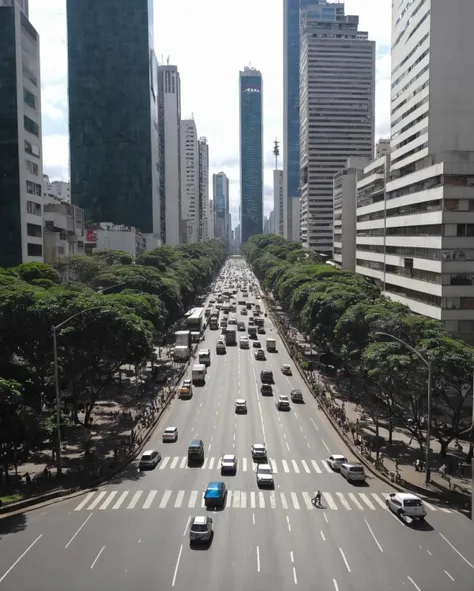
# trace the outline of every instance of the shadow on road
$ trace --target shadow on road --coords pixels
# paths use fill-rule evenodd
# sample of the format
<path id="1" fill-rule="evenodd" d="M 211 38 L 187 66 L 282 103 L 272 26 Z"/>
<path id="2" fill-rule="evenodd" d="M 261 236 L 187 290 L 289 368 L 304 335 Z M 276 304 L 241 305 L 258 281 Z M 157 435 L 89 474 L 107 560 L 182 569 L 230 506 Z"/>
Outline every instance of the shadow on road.
<path id="1" fill-rule="evenodd" d="M 26 514 L 22 514 L 13 516 L 10 517 L 6 517 L 0 520 L 0 540 L 5 536 L 9 534 L 17 533 L 21 532 L 25 530 L 27 526 L 27 518 Z"/>

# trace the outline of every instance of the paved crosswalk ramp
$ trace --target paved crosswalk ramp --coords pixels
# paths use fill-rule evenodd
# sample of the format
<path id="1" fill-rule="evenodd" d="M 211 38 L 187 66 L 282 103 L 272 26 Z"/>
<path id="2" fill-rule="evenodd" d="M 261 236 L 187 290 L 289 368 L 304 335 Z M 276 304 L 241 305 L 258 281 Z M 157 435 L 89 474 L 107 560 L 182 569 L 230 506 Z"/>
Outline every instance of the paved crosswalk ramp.
<path id="1" fill-rule="evenodd" d="M 326 460 L 316 460 L 312 459 L 304 460 L 298 460 L 288 459 L 276 460 L 269 457 L 268 462 L 272 467 L 274 474 L 283 474 L 287 473 L 296 474 L 319 474 L 323 473 L 338 474 L 331 469 Z M 189 468 L 187 464 L 187 456 L 167 456 L 162 458 L 157 467 L 158 470 L 179 470 L 196 469 L 195 467 Z M 247 472 L 256 471 L 257 464 L 250 458 L 238 458 L 238 471 L 243 472 Z M 205 459 L 203 464 L 200 469 L 205 470 L 220 470 L 220 457 L 210 457 Z"/>
<path id="2" fill-rule="evenodd" d="M 174 491 L 165 489 L 145 491 L 141 490 L 131 491 L 93 491 L 84 496 L 74 510 L 79 511 L 131 510 L 135 509 L 148 510 L 176 508 L 186 508 L 191 509 L 204 507 L 203 491 L 186 491 L 182 490 Z M 228 490 L 226 502 L 226 508 L 237 509 L 264 509 L 303 510 L 316 510 L 311 500 L 315 493 L 306 492 L 252 491 L 246 491 Z M 322 508 L 332 511 L 351 511 L 355 512 L 364 511 L 387 510 L 385 500 L 389 493 L 357 492 L 322 492 Z M 453 512 L 445 507 L 437 507 L 425 502 L 429 511 Z"/>

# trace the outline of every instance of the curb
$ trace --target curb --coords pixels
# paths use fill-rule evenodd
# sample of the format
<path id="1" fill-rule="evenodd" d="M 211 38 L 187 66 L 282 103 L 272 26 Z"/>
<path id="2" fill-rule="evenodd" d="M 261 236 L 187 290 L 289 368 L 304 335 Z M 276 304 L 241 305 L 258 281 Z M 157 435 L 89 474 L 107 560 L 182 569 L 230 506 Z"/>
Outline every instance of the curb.
<path id="1" fill-rule="evenodd" d="M 410 489 L 408 485 L 405 487 L 391 481 L 388 477 L 376 470 L 373 466 L 359 451 L 357 447 L 349 442 L 344 434 L 322 404 L 321 409 L 345 445 L 372 474 L 386 483 L 391 487 L 401 492 L 409 492 L 415 489 L 420 496 L 443 503 L 445 500 L 442 493 L 440 494 L 413 485 Z M 270 312 L 269 300 L 268 296 L 264 295 L 268 313 L 270 314 L 275 327 L 288 353 L 293 360 L 301 377 L 314 397 L 312 390 L 312 386 L 304 372 L 297 361 L 295 361 L 293 357 L 286 341 L 286 337 L 282 333 L 274 315 L 273 310 Z M 461 504 L 457 503 L 451 503 L 451 506 L 456 506 L 461 508 Z M 466 498 L 466 503 L 470 502 Z"/>

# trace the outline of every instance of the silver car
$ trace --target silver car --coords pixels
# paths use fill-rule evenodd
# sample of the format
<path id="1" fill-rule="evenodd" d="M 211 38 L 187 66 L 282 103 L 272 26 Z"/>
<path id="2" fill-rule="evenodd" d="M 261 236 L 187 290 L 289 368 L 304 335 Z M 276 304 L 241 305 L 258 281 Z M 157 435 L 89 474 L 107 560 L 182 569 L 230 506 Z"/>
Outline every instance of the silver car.
<path id="1" fill-rule="evenodd" d="M 206 516 L 197 516 L 192 519 L 190 526 L 189 535 L 191 545 L 192 544 L 201 542 L 202 543 L 210 542 L 213 536 L 213 518 Z"/>
<path id="2" fill-rule="evenodd" d="M 237 459 L 235 455 L 229 454 L 225 454 L 221 459 L 221 473 L 231 473 L 235 474 L 237 470 Z"/>
<path id="3" fill-rule="evenodd" d="M 274 481 L 273 474 L 271 466 L 268 464 L 260 464 L 257 468 L 256 474 L 257 482 L 258 486 L 274 486 Z"/>

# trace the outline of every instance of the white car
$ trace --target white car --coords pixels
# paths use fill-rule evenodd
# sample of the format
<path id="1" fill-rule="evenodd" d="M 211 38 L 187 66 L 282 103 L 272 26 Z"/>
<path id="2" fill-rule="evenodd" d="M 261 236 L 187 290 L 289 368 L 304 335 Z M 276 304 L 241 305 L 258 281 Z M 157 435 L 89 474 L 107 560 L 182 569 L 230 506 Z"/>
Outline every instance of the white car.
<path id="1" fill-rule="evenodd" d="M 335 471 L 340 471 L 341 465 L 341 464 L 346 463 L 348 462 L 347 457 L 346 459 L 343 455 L 337 454 L 332 454 L 327 460 L 328 465 Z"/>
<path id="2" fill-rule="evenodd" d="M 154 450 L 148 450 L 143 453 L 139 463 L 139 469 L 154 468 L 158 463 L 161 459 L 161 455 L 158 451 Z"/>
<path id="3" fill-rule="evenodd" d="M 266 448 L 264 444 L 253 444 L 251 448 L 251 452 L 253 460 L 254 459 L 265 459 L 267 456 L 267 452 Z"/>
<path id="4" fill-rule="evenodd" d="M 163 433 L 162 440 L 164 442 L 176 442 L 178 439 L 178 431 L 177 427 L 171 426 L 170 426 L 165 429 Z"/>
<path id="5" fill-rule="evenodd" d="M 258 486 L 274 486 L 274 481 L 273 474 L 271 466 L 268 464 L 260 464 L 257 466 L 256 477 Z"/>
<path id="6" fill-rule="evenodd" d="M 237 399 L 235 402 L 235 412 L 236 414 L 243 413 L 247 413 L 247 404 L 246 400 L 242 399 Z"/>
<path id="7" fill-rule="evenodd" d="M 275 402 L 276 406 L 278 410 L 290 410 L 290 403 L 289 399 L 287 395 L 279 395 Z"/>
<path id="8" fill-rule="evenodd" d="M 397 493 L 391 493 L 386 500 L 386 504 L 389 509 L 399 517 L 409 517 L 413 520 L 424 521 L 427 513 L 424 505 L 421 499 L 415 495 L 410 493 L 403 493 L 399 492 Z"/>
<path id="9" fill-rule="evenodd" d="M 291 366 L 287 364 L 283 364 L 281 368 L 281 370 L 284 375 L 288 375 L 291 376 L 292 374 Z"/>
<path id="10" fill-rule="evenodd" d="M 235 455 L 229 454 L 225 454 L 221 459 L 221 473 L 233 473 L 235 474 L 237 470 L 237 459 Z"/>
<path id="11" fill-rule="evenodd" d="M 197 516 L 192 519 L 189 532 L 190 544 L 201 542 L 207 543 L 211 541 L 213 536 L 213 518 L 206 516 Z"/>
<path id="12" fill-rule="evenodd" d="M 240 348 L 243 349 L 249 349 L 249 341 L 247 337 L 241 337 L 240 340 Z"/>
<path id="13" fill-rule="evenodd" d="M 363 465 L 358 463 L 349 462 L 345 462 L 340 465 L 340 472 L 343 477 L 349 482 L 357 481 L 359 482 L 363 482 L 366 480 L 366 476 Z"/>

